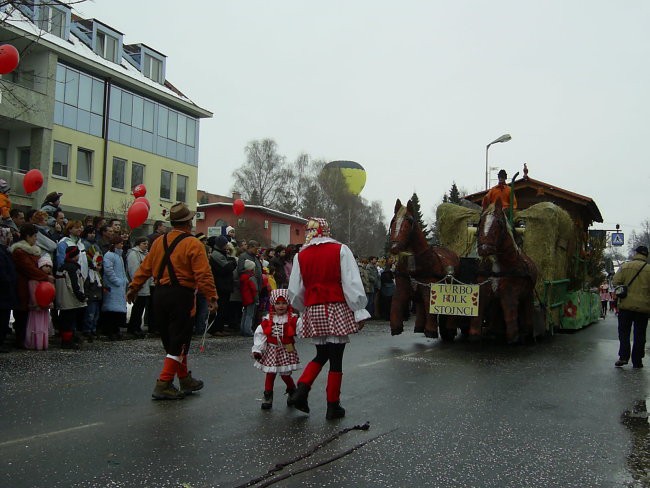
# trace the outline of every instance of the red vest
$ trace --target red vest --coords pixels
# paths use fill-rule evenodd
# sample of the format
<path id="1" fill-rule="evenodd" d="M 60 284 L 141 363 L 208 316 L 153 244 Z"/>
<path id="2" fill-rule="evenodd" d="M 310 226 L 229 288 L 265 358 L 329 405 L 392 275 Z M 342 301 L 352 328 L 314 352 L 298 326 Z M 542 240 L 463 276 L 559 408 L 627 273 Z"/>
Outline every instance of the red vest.
<path id="1" fill-rule="evenodd" d="M 307 247 L 298 254 L 298 259 L 305 290 L 304 304 L 306 307 L 318 304 L 346 302 L 341 283 L 340 255 L 341 243 L 325 243 Z"/>
<path id="2" fill-rule="evenodd" d="M 291 315 L 288 320 L 283 326 L 283 331 L 281 341 L 284 344 L 291 344 L 295 342 L 294 338 L 296 333 L 297 317 L 296 315 Z M 267 337 L 267 341 L 272 344 L 278 344 L 277 337 L 272 335 L 272 330 L 273 324 L 270 319 L 266 319 L 260 324 L 264 333 Z"/>

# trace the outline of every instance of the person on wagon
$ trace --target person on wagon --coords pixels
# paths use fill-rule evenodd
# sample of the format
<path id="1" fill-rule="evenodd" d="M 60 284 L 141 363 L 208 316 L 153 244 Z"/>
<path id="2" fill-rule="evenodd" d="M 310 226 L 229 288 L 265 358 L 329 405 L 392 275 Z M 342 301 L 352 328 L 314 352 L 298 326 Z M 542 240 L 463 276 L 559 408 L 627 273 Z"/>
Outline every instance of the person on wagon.
<path id="1" fill-rule="evenodd" d="M 482 201 L 482 208 L 484 209 L 498 200 L 500 200 L 503 209 L 507 209 L 510 207 L 511 189 L 506 182 L 507 178 L 507 174 L 505 170 L 501 169 L 498 173 L 498 184 L 490 189 L 484 197 Z M 517 209 L 517 202 L 516 197 L 513 193 L 513 209 Z"/>

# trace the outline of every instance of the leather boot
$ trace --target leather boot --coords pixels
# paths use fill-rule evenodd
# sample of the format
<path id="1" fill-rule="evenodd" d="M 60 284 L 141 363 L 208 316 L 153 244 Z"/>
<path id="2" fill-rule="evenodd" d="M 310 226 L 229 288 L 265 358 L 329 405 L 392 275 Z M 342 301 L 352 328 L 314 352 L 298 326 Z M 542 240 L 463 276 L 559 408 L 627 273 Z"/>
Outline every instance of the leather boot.
<path id="1" fill-rule="evenodd" d="M 327 402 L 327 408 L 326 419 L 329 420 L 341 418 L 345 417 L 345 409 L 341 406 L 339 401 L 334 402 Z"/>
<path id="2" fill-rule="evenodd" d="M 288 404 L 301 411 L 309 414 L 310 410 L 308 404 L 308 395 L 311 387 L 305 383 L 299 382 L 295 391 L 288 399 Z"/>
<path id="3" fill-rule="evenodd" d="M 289 407 L 293 406 L 293 403 L 291 399 L 292 395 L 295 393 L 296 389 L 297 388 L 291 388 L 293 389 L 288 389 L 286 390 L 287 398 L 287 406 Z"/>
<path id="4" fill-rule="evenodd" d="M 273 398 L 273 391 L 264 391 L 263 394 L 263 401 L 261 405 L 261 409 L 264 410 L 268 410 L 272 408 Z"/>
<path id="5" fill-rule="evenodd" d="M 182 399 L 185 397 L 184 393 L 176 388 L 171 381 L 157 380 L 155 388 L 152 394 L 153 399 L 158 400 L 173 400 Z"/>
<path id="6" fill-rule="evenodd" d="M 185 394 L 190 394 L 195 391 L 201 390 L 204 385 L 203 381 L 193 378 L 190 370 L 187 376 L 183 378 L 179 378 L 180 387 L 181 391 Z"/>

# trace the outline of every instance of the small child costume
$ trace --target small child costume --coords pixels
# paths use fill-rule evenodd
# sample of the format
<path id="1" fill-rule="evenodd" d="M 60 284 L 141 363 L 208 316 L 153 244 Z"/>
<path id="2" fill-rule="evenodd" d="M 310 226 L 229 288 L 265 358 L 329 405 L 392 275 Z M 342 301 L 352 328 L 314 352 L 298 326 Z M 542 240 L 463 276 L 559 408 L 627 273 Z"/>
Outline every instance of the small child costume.
<path id="1" fill-rule="evenodd" d="M 12 205 L 8 194 L 11 189 L 9 185 L 6 180 L 0 178 L 0 219 L 5 220 L 10 219 L 10 212 Z"/>
<path id="2" fill-rule="evenodd" d="M 25 344 L 26 349 L 41 350 L 47 350 L 49 346 L 50 310 L 52 303 L 49 307 L 43 308 L 38 305 L 36 298 L 36 289 L 41 282 L 36 280 L 28 280 L 29 296 L 29 310 L 27 323 L 26 327 Z M 37 264 L 40 270 L 43 266 L 48 266 L 52 267 L 52 260 L 48 254 L 44 253 L 40 258 Z"/>
<path id="3" fill-rule="evenodd" d="M 269 314 L 264 317 L 261 323 L 255 330 L 252 352 L 253 356 L 256 360 L 254 366 L 266 373 L 264 400 L 261 409 L 271 409 L 273 397 L 273 386 L 278 372 L 286 385 L 286 394 L 291 395 L 295 389 L 295 385 L 290 373 L 298 369 L 299 359 L 295 346 L 296 327 L 298 318 L 289 306 L 286 313 L 280 315 L 275 312 L 275 305 L 279 302 L 288 303 L 288 289 L 276 289 L 271 292 L 270 297 L 271 308 Z"/>

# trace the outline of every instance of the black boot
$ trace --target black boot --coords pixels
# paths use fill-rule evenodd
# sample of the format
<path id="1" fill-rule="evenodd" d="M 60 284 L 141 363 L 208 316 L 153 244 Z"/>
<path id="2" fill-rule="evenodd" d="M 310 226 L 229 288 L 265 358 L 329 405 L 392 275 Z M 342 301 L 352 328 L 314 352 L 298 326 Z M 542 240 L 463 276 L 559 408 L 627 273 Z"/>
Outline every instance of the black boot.
<path id="1" fill-rule="evenodd" d="M 295 393 L 296 389 L 295 388 L 289 389 L 289 387 L 286 391 L 287 397 L 287 406 L 289 407 L 293 406 L 293 403 L 291 399 L 292 395 Z"/>
<path id="2" fill-rule="evenodd" d="M 327 402 L 327 408 L 326 419 L 330 420 L 334 419 L 343 418 L 345 415 L 345 409 L 341 406 L 339 401 L 334 402 Z"/>
<path id="3" fill-rule="evenodd" d="M 266 410 L 270 409 L 272 408 L 273 398 L 273 391 L 264 391 L 263 394 L 263 401 L 261 405 L 261 409 Z"/>
<path id="4" fill-rule="evenodd" d="M 298 383 L 297 387 L 294 393 L 289 398 L 288 403 L 289 405 L 289 401 L 293 407 L 305 413 L 309 413 L 310 411 L 308 404 L 308 395 L 310 390 L 310 386 L 305 383 Z"/>

